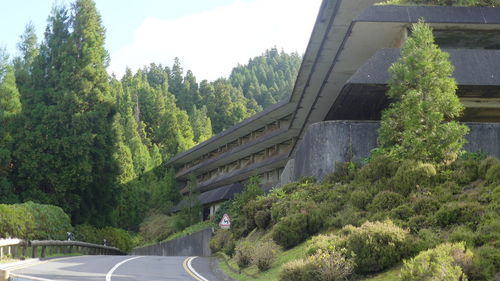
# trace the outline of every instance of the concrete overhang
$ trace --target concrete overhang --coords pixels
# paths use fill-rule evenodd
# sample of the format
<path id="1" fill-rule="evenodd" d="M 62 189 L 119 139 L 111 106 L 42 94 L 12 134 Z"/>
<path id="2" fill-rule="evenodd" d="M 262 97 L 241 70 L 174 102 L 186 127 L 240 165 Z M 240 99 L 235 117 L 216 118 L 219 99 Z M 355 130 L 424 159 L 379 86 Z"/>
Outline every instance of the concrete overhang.
<path id="1" fill-rule="evenodd" d="M 246 167 L 229 172 L 223 174 L 219 176 L 209 180 L 202 182 L 198 182 L 199 191 L 204 192 L 226 185 L 237 182 L 242 181 L 248 178 L 253 175 L 264 173 L 275 169 L 280 167 L 284 167 L 288 159 L 288 154 L 284 154 L 278 155 L 267 159 L 263 161 L 255 163 Z"/>
<path id="2" fill-rule="evenodd" d="M 297 87 L 292 96 L 298 100 L 297 109 L 291 127 L 299 130 L 298 141 L 302 138 L 305 129 L 309 124 L 321 121 L 325 119 L 331 107 L 336 101 L 350 77 L 371 57 L 380 49 L 400 47 L 406 38 L 408 29 L 413 22 L 423 19 L 436 30 L 500 30 L 500 9 L 496 8 L 470 7 L 438 7 L 428 6 L 424 7 L 408 6 L 376 6 L 366 7 L 378 1 L 360 1 L 346 0 L 341 2 L 338 16 L 332 22 L 332 26 L 322 34 L 323 42 L 322 46 L 313 57 L 319 58 L 317 63 L 312 67 L 309 73 L 299 73 L 299 78 L 305 79 L 307 76 L 307 81 L 300 81 L 300 85 L 309 85 L 303 88 Z M 339 15 L 343 13 L 353 15 L 350 21 L 345 17 Z M 297 147 L 296 144 L 291 154 L 295 153 Z M 365 7 L 364 12 L 358 9 Z"/>
<path id="3" fill-rule="evenodd" d="M 188 169 L 181 171 L 175 175 L 179 179 L 186 179 L 191 174 L 196 176 L 209 171 L 215 167 L 219 167 L 240 159 L 245 156 L 250 155 L 253 153 L 261 151 L 273 145 L 276 145 L 291 139 L 296 135 L 294 131 L 283 128 L 272 132 L 246 144 L 238 146 L 222 154 L 202 162 Z"/>
<path id="4" fill-rule="evenodd" d="M 361 67 L 356 72 L 346 83 L 331 109 L 326 117 L 327 120 L 379 120 L 381 111 L 390 103 L 385 93 L 387 84 L 390 78 L 388 68 L 400 57 L 400 49 L 381 49 Z M 492 110 L 498 110 L 497 100 L 500 100 L 500 67 L 500 50 L 454 49 L 443 49 L 450 54 L 450 61 L 456 67 L 453 75 L 458 85 L 458 94 L 467 107 L 473 108 L 479 106 L 470 103 L 484 101 L 482 106 L 483 110 L 488 106 L 483 104 L 489 100 L 489 105 L 493 105 Z M 466 112 L 465 120 L 468 117 Z"/>
<path id="5" fill-rule="evenodd" d="M 233 199 L 236 194 L 241 192 L 245 187 L 240 183 L 233 183 L 235 184 L 230 184 L 210 191 L 199 194 L 197 198 L 202 205 L 206 205 L 215 203 L 226 200 Z M 170 211 L 172 212 L 177 212 L 181 210 L 187 203 L 186 201 L 182 201 Z"/>
<path id="6" fill-rule="evenodd" d="M 258 129 L 272 122 L 291 114 L 294 108 L 294 106 L 288 103 L 289 102 L 285 100 L 281 102 L 271 106 L 261 112 L 214 136 L 208 140 L 195 146 L 192 148 L 175 156 L 165 163 L 166 166 L 172 165 L 177 167 L 201 157 L 205 154 L 248 134 L 250 132 Z"/>

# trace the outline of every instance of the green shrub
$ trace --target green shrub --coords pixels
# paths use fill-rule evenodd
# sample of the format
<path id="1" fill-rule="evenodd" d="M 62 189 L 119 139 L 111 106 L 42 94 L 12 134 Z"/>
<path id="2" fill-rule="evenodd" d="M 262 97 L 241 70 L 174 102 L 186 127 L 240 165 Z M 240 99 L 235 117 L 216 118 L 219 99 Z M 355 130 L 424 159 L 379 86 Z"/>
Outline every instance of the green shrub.
<path id="1" fill-rule="evenodd" d="M 335 163 L 335 168 L 334 172 L 327 175 L 325 177 L 323 180 L 324 183 L 347 183 L 354 179 L 356 173 L 357 167 L 356 163 L 354 162 L 339 162 Z"/>
<path id="2" fill-rule="evenodd" d="M 213 236 L 209 243 L 209 246 L 213 254 L 222 250 L 226 247 L 226 246 L 232 242 L 233 245 L 234 243 L 234 239 L 232 234 L 229 230 L 223 229 L 219 229 Z"/>
<path id="3" fill-rule="evenodd" d="M 416 235 L 410 240 L 411 244 L 408 248 L 413 252 L 409 255 L 415 255 L 422 251 L 435 247 L 442 242 L 440 236 L 440 231 L 436 229 L 420 229 Z"/>
<path id="4" fill-rule="evenodd" d="M 269 224 L 271 220 L 271 215 L 269 210 L 260 210 L 255 213 L 254 221 L 255 219 L 255 223 L 259 229 L 266 229 Z"/>
<path id="5" fill-rule="evenodd" d="M 498 7 L 500 4 L 500 0 L 388 0 L 380 4 L 385 5 L 428 5 L 451 6 L 477 6 Z"/>
<path id="6" fill-rule="evenodd" d="M 256 265 L 260 272 L 266 271 L 271 268 L 271 266 L 274 261 L 276 257 L 280 252 L 280 248 L 275 242 L 271 240 L 266 240 L 268 241 L 261 242 L 257 244 L 252 254 L 252 264 Z"/>
<path id="7" fill-rule="evenodd" d="M 475 250 L 474 253 L 473 264 L 471 268 L 467 273 L 471 280 L 478 280 L 497 281 L 500 274 L 500 249 L 498 246 L 486 245 Z"/>
<path id="8" fill-rule="evenodd" d="M 352 274 L 355 267 L 355 263 L 352 257 L 348 257 L 346 254 L 346 249 L 339 250 L 334 247 L 330 247 L 328 250 L 324 250 L 320 249 L 317 253 L 309 257 L 313 265 L 317 268 L 316 272 L 318 273 L 319 280 L 332 281 L 336 281 L 345 280 Z"/>
<path id="9" fill-rule="evenodd" d="M 142 237 L 147 241 L 162 241 L 171 235 L 176 232 L 175 222 L 175 218 L 173 216 L 169 216 L 162 214 L 154 214 L 145 218 L 140 225 L 139 232 Z"/>
<path id="10" fill-rule="evenodd" d="M 488 219 L 482 222 L 479 226 L 476 231 L 476 237 L 475 244 L 478 245 L 485 245 L 483 244 L 491 243 L 496 241 L 500 241 L 500 219 L 497 217 L 492 219 Z"/>
<path id="11" fill-rule="evenodd" d="M 59 207 L 52 205 L 34 203 L 30 201 L 23 204 L 32 214 L 35 222 L 35 227 L 33 235 L 33 239 L 44 240 L 63 240 L 67 239 L 67 232 L 71 232 L 73 228 L 71 224 L 70 217 Z"/>
<path id="12" fill-rule="evenodd" d="M 500 163 L 495 163 L 497 164 L 492 165 L 488 170 L 485 177 L 486 180 L 491 183 L 500 183 Z"/>
<path id="13" fill-rule="evenodd" d="M 457 280 L 468 280 L 462 268 L 470 267 L 473 255 L 471 251 L 465 249 L 464 243 L 453 244 L 447 243 L 440 245 L 433 249 L 422 252 L 414 258 L 405 262 L 400 274 L 400 280 L 405 281 L 448 280 L 452 281 Z"/>
<path id="14" fill-rule="evenodd" d="M 356 179 L 363 180 L 368 180 L 372 183 L 380 180 L 384 178 L 390 178 L 394 176 L 399 166 L 399 162 L 385 155 L 377 155 L 370 159 L 368 163 L 359 170 L 357 174 Z"/>
<path id="15" fill-rule="evenodd" d="M 414 215 L 414 211 L 412 207 L 408 204 L 403 204 L 391 210 L 391 217 L 395 219 L 407 221 L 408 219 Z"/>
<path id="16" fill-rule="evenodd" d="M 476 180 L 479 176 L 478 172 L 478 168 L 480 161 L 471 159 L 465 160 L 459 159 L 452 163 L 451 168 L 454 170 L 451 174 L 451 180 L 452 180 L 460 184 L 464 184 L 469 183 Z"/>
<path id="17" fill-rule="evenodd" d="M 289 215 L 291 209 L 292 210 L 298 207 L 299 206 L 293 206 L 297 203 L 296 202 L 292 202 L 288 200 L 281 200 L 272 205 L 271 212 L 271 219 L 273 224 L 275 224 L 281 220 L 285 216 Z"/>
<path id="18" fill-rule="evenodd" d="M 410 217 L 408 221 L 408 226 L 409 226 L 412 233 L 417 233 L 422 229 L 424 229 L 429 227 L 433 224 L 432 223 L 428 217 L 423 215 L 417 215 Z"/>
<path id="19" fill-rule="evenodd" d="M 35 236 L 33 232 L 36 226 L 33 214 L 27 206 L 22 204 L 16 204 L 12 205 L 0 204 L 0 237 L 8 238 L 9 237 L 14 238 L 31 239 Z"/>
<path id="20" fill-rule="evenodd" d="M 105 239 L 108 246 L 115 247 L 126 253 L 130 251 L 134 245 L 132 236 L 125 230 L 111 227 L 106 227 L 102 229 L 98 229 L 92 226 L 87 224 L 75 226 L 75 239 L 81 241 L 96 244 L 102 245 Z"/>
<path id="21" fill-rule="evenodd" d="M 452 230 L 448 238 L 449 242 L 465 242 L 465 244 L 469 247 L 473 247 L 475 243 L 476 237 L 475 233 L 469 228 L 466 226 L 461 225 L 454 228 Z"/>
<path id="22" fill-rule="evenodd" d="M 356 272 L 360 273 L 377 272 L 387 268 L 400 261 L 404 254 L 406 247 L 408 233 L 409 232 L 395 225 L 390 221 L 384 222 L 367 222 L 359 227 L 347 226 L 342 229 L 344 239 L 342 239 L 338 246 L 341 248 L 346 248 L 350 253 L 351 251 L 355 254 Z"/>
<path id="23" fill-rule="evenodd" d="M 412 192 L 416 191 L 420 188 L 429 186 L 432 183 L 433 179 L 436 175 L 436 168 L 431 164 L 407 160 L 402 162 L 398 169 L 394 177 L 392 183 L 395 191 L 400 193 L 404 195 L 408 195 Z"/>
<path id="24" fill-rule="evenodd" d="M 273 228 L 272 233 L 272 237 L 275 242 L 284 248 L 287 249 L 296 245 L 303 241 L 308 235 L 307 228 L 307 223 L 308 219 L 306 214 L 301 213 L 297 213 L 284 218 L 277 223 Z"/>
<path id="25" fill-rule="evenodd" d="M 109 246 L 115 247 L 126 253 L 130 252 L 133 246 L 132 236 L 126 231 L 122 229 L 111 227 L 106 227 L 102 229 L 101 228 L 100 233 L 102 239 L 106 239 L 108 247 Z"/>
<path id="26" fill-rule="evenodd" d="M 377 210 L 377 211 L 386 210 L 391 210 L 397 207 L 403 203 L 405 198 L 401 195 L 397 193 L 390 191 L 383 191 L 379 193 L 373 198 L 371 205 L 370 203 L 370 209 Z"/>
<path id="27" fill-rule="evenodd" d="M 74 234 L 75 239 L 79 241 L 96 244 L 102 244 L 103 242 L 101 235 L 98 229 L 91 225 L 87 224 L 81 224 L 83 225 L 78 225 L 75 227 Z"/>
<path id="28" fill-rule="evenodd" d="M 308 256 L 311 256 L 317 253 L 320 249 L 324 251 L 328 250 L 329 248 L 333 247 L 339 243 L 340 238 L 338 236 L 331 234 L 329 234 L 325 235 L 322 234 L 314 236 L 309 240 L 307 242 L 307 248 L 306 252 Z"/>
<path id="29" fill-rule="evenodd" d="M 417 198 L 412 202 L 414 212 L 420 215 L 426 215 L 435 213 L 440 207 L 441 204 L 440 204 L 438 200 L 432 197 L 426 196 L 421 196 Z"/>
<path id="30" fill-rule="evenodd" d="M 478 175 L 485 180 L 487 172 L 491 167 L 500 162 L 497 158 L 491 157 L 489 157 L 485 159 L 481 161 L 481 162 L 478 169 Z"/>
<path id="31" fill-rule="evenodd" d="M 310 259 L 297 259 L 299 260 L 294 260 L 287 263 L 283 265 L 282 270 L 280 274 L 280 281 L 302 281 L 321 280 L 319 277 L 319 273 L 317 268 Z"/>
<path id="32" fill-rule="evenodd" d="M 214 253 L 221 251 L 225 253 L 225 254 L 229 256 L 233 256 L 234 254 L 236 244 L 235 239 L 231 231 L 223 229 L 219 229 L 214 235 L 209 243 L 209 246 L 213 254 Z"/>
<path id="33" fill-rule="evenodd" d="M 333 227 L 340 228 L 346 225 L 353 225 L 357 226 L 362 225 L 360 224 L 367 220 L 366 219 L 363 215 L 363 213 L 361 212 L 356 208 L 352 206 L 347 206 L 341 210 L 333 217 L 327 219 L 326 224 L 329 227 Z"/>
<path id="34" fill-rule="evenodd" d="M 350 197 L 349 202 L 354 206 L 362 210 L 366 210 L 366 209 L 371 202 L 372 200 L 372 194 L 366 191 L 356 190 L 350 194 Z"/>
<path id="35" fill-rule="evenodd" d="M 39 204 L 31 202 L 9 205 L 0 204 L 0 237 L 9 237 L 44 240 L 54 239 L 55 240 L 65 240 L 68 232 L 72 231 L 72 228 L 69 216 L 60 208 L 56 206 L 43 204 Z"/>
<path id="36" fill-rule="evenodd" d="M 484 211 L 484 208 L 479 204 L 475 202 L 450 202 L 450 203 L 443 205 L 435 214 L 434 218 L 438 226 L 445 227 L 450 226 L 456 224 L 465 224 L 475 230 L 482 219 Z"/>
<path id="37" fill-rule="evenodd" d="M 234 257 L 239 268 L 241 269 L 249 267 L 251 264 L 253 254 L 254 250 L 254 245 L 249 241 L 246 240 L 242 241 L 237 245 L 235 249 L 235 253 Z"/>

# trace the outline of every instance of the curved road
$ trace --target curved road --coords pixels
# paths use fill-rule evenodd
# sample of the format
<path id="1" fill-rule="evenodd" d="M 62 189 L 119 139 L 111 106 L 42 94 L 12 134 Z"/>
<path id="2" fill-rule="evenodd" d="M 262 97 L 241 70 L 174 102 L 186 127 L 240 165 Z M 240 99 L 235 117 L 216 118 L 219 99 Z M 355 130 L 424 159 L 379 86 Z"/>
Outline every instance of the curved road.
<path id="1" fill-rule="evenodd" d="M 17 275 L 21 277 L 19 280 L 31 280 L 84 281 L 130 281 L 134 280 L 141 281 L 162 281 L 166 280 L 185 281 L 214 281 L 223 280 L 214 274 L 214 266 L 209 258 L 172 257 L 156 256 L 79 256 L 75 257 L 71 257 L 51 259 L 19 267 L 10 271 L 12 275 Z M 191 258 L 190 266 L 202 276 L 198 277 L 189 269 L 188 262 Z M 41 279 L 33 279 L 23 278 L 27 276 Z"/>

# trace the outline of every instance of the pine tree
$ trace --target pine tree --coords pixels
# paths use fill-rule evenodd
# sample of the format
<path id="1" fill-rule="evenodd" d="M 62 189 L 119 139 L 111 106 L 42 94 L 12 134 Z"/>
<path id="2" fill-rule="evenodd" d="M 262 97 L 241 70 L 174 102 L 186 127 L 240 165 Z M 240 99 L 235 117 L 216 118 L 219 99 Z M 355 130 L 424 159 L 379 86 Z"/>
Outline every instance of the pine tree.
<path id="1" fill-rule="evenodd" d="M 192 128 L 193 128 L 194 140 L 195 143 L 200 143 L 212 137 L 212 126 L 210 118 L 208 117 L 206 105 L 199 109 L 198 110 L 194 104 L 191 111 L 190 119 Z"/>
<path id="2" fill-rule="evenodd" d="M 119 148 L 113 126 L 115 109 L 106 71 L 108 56 L 104 48 L 104 29 L 99 15 L 92 0 L 78 0 L 72 5 L 71 13 L 64 7 L 55 8 L 49 18 L 49 23 L 45 33 L 45 39 L 40 48 L 40 53 L 33 63 L 32 80 L 33 91 L 28 102 L 30 110 L 25 114 L 25 135 L 15 154 L 19 161 L 18 176 L 18 184 L 22 189 L 24 198 L 58 205 L 70 213 L 75 223 L 88 222 L 98 225 L 104 225 L 111 222 L 111 213 L 116 203 L 116 182 L 119 172 L 114 150 Z"/>
<path id="3" fill-rule="evenodd" d="M 7 62 L 7 57 L 4 51 L 0 49 L 0 203 L 12 203 L 17 201 L 17 197 L 11 181 L 11 175 L 13 164 L 12 154 L 14 141 L 13 132 L 15 128 L 15 122 L 21 110 L 20 95 L 16 86 L 16 82 L 13 68 Z"/>
<path id="4" fill-rule="evenodd" d="M 427 162 L 442 163 L 455 160 L 465 140 L 464 136 L 468 131 L 468 127 L 451 120 L 460 116 L 464 109 L 456 94 L 456 81 L 452 78 L 453 66 L 448 60 L 449 55 L 439 49 L 434 40 L 431 28 L 422 22 L 413 25 L 412 35 L 401 49 L 401 58 L 390 67 L 391 78 L 387 95 L 395 101 L 383 113 L 378 141 L 381 152 L 385 153 L 400 159 L 412 159 Z"/>
<path id="5" fill-rule="evenodd" d="M 109 58 L 108 54 L 104 47 L 105 39 L 105 30 L 101 22 L 101 18 L 92 0 L 77 0 L 72 6 L 73 13 L 71 19 L 72 32 L 70 38 L 69 50 L 70 54 L 69 59 L 74 69 L 70 73 L 70 84 L 68 88 L 71 119 L 72 125 L 79 141 L 73 145 L 81 146 L 86 143 L 86 158 L 90 167 L 89 174 L 85 175 L 90 180 L 83 180 L 89 183 L 81 193 L 82 203 L 78 214 L 84 222 L 89 220 L 97 225 L 105 225 L 110 223 L 110 216 L 115 206 L 117 199 L 116 179 L 118 172 L 118 166 L 113 157 L 113 152 L 117 142 L 116 134 L 112 126 L 114 118 L 115 109 L 112 104 L 112 98 L 106 70 Z"/>
<path id="6" fill-rule="evenodd" d="M 30 82 L 30 78 L 32 71 L 33 64 L 35 59 L 39 53 L 39 49 L 37 43 L 37 38 L 34 25 L 33 25 L 32 21 L 26 25 L 24 33 L 21 37 L 21 42 L 17 46 L 22 56 L 14 58 L 14 66 L 17 86 L 22 96 L 29 95 L 32 91 Z"/>

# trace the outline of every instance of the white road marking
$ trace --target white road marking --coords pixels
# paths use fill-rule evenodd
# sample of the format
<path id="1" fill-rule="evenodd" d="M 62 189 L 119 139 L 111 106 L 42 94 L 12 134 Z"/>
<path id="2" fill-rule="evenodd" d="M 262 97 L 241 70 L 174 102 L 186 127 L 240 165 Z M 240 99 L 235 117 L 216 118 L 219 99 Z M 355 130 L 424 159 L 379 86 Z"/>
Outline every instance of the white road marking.
<path id="1" fill-rule="evenodd" d="M 25 280 L 34 281 L 54 281 L 54 280 L 42 278 L 34 277 L 25 275 L 17 274 L 10 274 L 9 277 L 10 277 L 9 280 L 14 280 L 12 281 L 21 280 L 27 281 Z"/>
<path id="2" fill-rule="evenodd" d="M 190 257 L 188 260 L 187 265 L 190 271 L 200 279 L 203 281 L 209 281 L 201 275 L 197 272 L 196 272 L 192 266 L 191 262 L 196 258 L 197 258 L 196 256 L 194 257 Z"/>
<path id="3" fill-rule="evenodd" d="M 113 273 L 118 267 L 127 262 L 136 259 L 145 257 L 143 256 L 138 256 L 136 257 L 130 258 L 122 261 L 118 263 L 107 273 L 106 277 L 106 281 L 111 281 L 111 277 Z"/>

